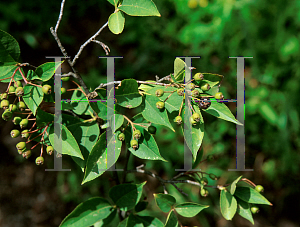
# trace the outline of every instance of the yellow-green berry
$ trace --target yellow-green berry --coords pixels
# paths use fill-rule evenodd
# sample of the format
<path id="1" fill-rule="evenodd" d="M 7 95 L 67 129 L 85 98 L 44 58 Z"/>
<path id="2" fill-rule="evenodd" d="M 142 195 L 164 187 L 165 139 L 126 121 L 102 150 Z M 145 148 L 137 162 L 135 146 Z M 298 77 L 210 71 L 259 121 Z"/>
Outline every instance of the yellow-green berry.
<path id="1" fill-rule="evenodd" d="M 24 118 L 26 119 L 22 119 L 19 125 L 20 125 L 21 129 L 26 128 L 28 124 L 29 120 L 28 122 L 28 119 Z"/>
<path id="2" fill-rule="evenodd" d="M 136 140 L 131 140 L 130 143 L 131 146 L 135 151 L 138 147 L 138 141 Z"/>
<path id="3" fill-rule="evenodd" d="M 123 141 L 125 140 L 125 134 L 124 133 L 120 133 L 118 136 L 118 140 Z"/>
<path id="4" fill-rule="evenodd" d="M 187 86 L 188 89 L 193 90 L 195 89 L 195 84 L 193 83 L 189 83 Z"/>
<path id="5" fill-rule="evenodd" d="M 163 89 L 158 89 L 155 91 L 155 95 L 158 97 L 161 97 L 164 93 Z"/>
<path id="6" fill-rule="evenodd" d="M 31 155 L 31 150 L 26 150 L 26 151 L 22 153 L 23 158 L 28 159 Z"/>
<path id="7" fill-rule="evenodd" d="M 9 101 L 5 99 L 1 101 L 0 106 L 0 107 L 4 109 L 8 109 L 9 105 Z"/>
<path id="8" fill-rule="evenodd" d="M 208 183 L 208 179 L 206 177 L 202 177 L 200 180 L 200 183 L 203 185 L 207 185 Z"/>
<path id="9" fill-rule="evenodd" d="M 18 109 L 17 106 L 14 104 L 10 104 L 8 109 L 12 112 L 18 111 L 16 110 Z"/>
<path id="10" fill-rule="evenodd" d="M 9 96 L 8 93 L 2 93 L 0 97 L 1 100 L 8 99 Z"/>
<path id="11" fill-rule="evenodd" d="M 61 80 L 65 82 L 68 81 L 69 81 L 70 77 L 61 77 Z"/>
<path id="12" fill-rule="evenodd" d="M 204 197 L 207 197 L 209 193 L 207 189 L 203 188 L 200 190 L 200 195 Z"/>
<path id="13" fill-rule="evenodd" d="M 2 115 L 2 119 L 7 121 L 11 119 L 12 117 L 12 112 L 8 110 L 5 110 Z"/>
<path id="14" fill-rule="evenodd" d="M 26 143 L 24 142 L 19 142 L 16 146 L 16 147 L 18 150 L 22 150 L 26 147 Z"/>
<path id="15" fill-rule="evenodd" d="M 42 90 L 43 93 L 47 95 L 51 94 L 52 90 L 52 87 L 50 85 L 46 84 L 47 85 L 43 85 Z"/>
<path id="16" fill-rule="evenodd" d="M 22 118 L 17 116 L 15 118 L 14 116 L 13 122 L 15 125 L 19 125 L 20 121 L 21 123 Z"/>
<path id="17" fill-rule="evenodd" d="M 258 192 L 263 192 L 264 190 L 263 186 L 261 185 L 256 185 L 255 190 Z"/>
<path id="18" fill-rule="evenodd" d="M 196 97 L 195 98 L 199 96 L 199 94 L 200 94 L 198 90 L 192 90 L 191 95 L 192 93 L 192 97 Z"/>
<path id="19" fill-rule="evenodd" d="M 194 119 L 197 123 L 198 122 L 202 119 L 201 118 L 199 113 L 195 113 L 192 115 L 193 121 Z"/>
<path id="20" fill-rule="evenodd" d="M 44 163 L 44 159 L 41 155 L 40 157 L 37 157 L 35 161 L 36 165 L 42 165 Z"/>
<path id="21" fill-rule="evenodd" d="M 218 92 L 213 96 L 217 99 L 223 99 L 224 97 L 222 93 L 223 92 Z"/>
<path id="22" fill-rule="evenodd" d="M 196 73 L 194 76 L 195 81 L 199 81 L 203 80 L 204 77 L 202 73 Z"/>
<path id="23" fill-rule="evenodd" d="M 141 133 L 140 130 L 136 130 L 133 132 L 133 136 L 135 139 L 139 139 L 141 137 Z"/>
<path id="24" fill-rule="evenodd" d="M 10 86 L 9 89 L 9 93 L 14 93 L 16 89 L 14 86 Z"/>
<path id="25" fill-rule="evenodd" d="M 178 125 L 182 124 L 182 117 L 180 116 L 176 116 L 174 120 L 174 123 L 175 121 Z"/>
<path id="26" fill-rule="evenodd" d="M 67 92 L 66 88 L 62 87 L 61 88 L 61 94 L 65 94 Z"/>
<path id="27" fill-rule="evenodd" d="M 259 212 L 259 208 L 257 206 L 253 206 L 251 207 L 251 211 L 253 214 L 257 214 Z"/>
<path id="28" fill-rule="evenodd" d="M 48 155 L 52 155 L 54 151 L 54 148 L 51 146 L 47 146 L 46 151 Z"/>
<path id="29" fill-rule="evenodd" d="M 196 125 L 197 123 L 196 119 L 195 121 L 194 119 L 191 115 L 190 119 L 190 123 L 193 125 Z"/>
<path id="30" fill-rule="evenodd" d="M 24 91 L 23 87 L 17 87 L 15 91 L 16 96 L 20 97 L 24 95 Z"/>
<path id="31" fill-rule="evenodd" d="M 163 109 L 165 105 L 165 103 L 161 101 L 159 101 L 156 103 L 156 107 L 159 109 Z"/>
<path id="32" fill-rule="evenodd" d="M 22 82 L 20 81 L 15 81 L 14 83 L 14 87 L 17 88 L 18 87 L 22 87 Z"/>
<path id="33" fill-rule="evenodd" d="M 16 138 L 17 137 L 20 135 L 20 131 L 16 129 L 15 129 L 11 131 L 10 134 L 12 138 Z"/>
<path id="34" fill-rule="evenodd" d="M 21 101 L 17 103 L 17 107 L 21 112 L 25 110 L 26 108 L 26 104 L 22 101 Z"/>
<path id="35" fill-rule="evenodd" d="M 183 96 L 184 94 L 184 89 L 183 88 L 179 88 L 178 90 L 177 88 L 177 93 L 179 96 Z"/>
<path id="36" fill-rule="evenodd" d="M 21 137 L 24 138 L 26 138 L 26 140 L 29 136 L 29 131 L 27 130 L 23 130 L 21 133 Z"/>
<path id="37" fill-rule="evenodd" d="M 210 89 L 210 85 L 207 83 L 203 85 L 202 84 L 201 89 L 203 91 L 208 91 Z"/>

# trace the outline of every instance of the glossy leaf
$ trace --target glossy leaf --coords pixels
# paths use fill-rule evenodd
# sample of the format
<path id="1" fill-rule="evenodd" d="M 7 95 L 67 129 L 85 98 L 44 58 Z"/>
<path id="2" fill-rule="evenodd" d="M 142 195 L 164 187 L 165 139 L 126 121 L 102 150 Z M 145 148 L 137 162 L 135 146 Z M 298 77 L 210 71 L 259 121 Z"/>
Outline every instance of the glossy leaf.
<path id="1" fill-rule="evenodd" d="M 12 64 L 14 65 L 6 65 L 10 63 L 1 63 L 0 61 L 0 76 L 1 82 L 8 82 L 10 81 L 12 76 L 15 71 L 16 70 L 17 70 L 15 74 L 14 76 L 14 80 L 21 80 L 22 78 L 22 77 L 18 69 L 19 66 Z M 25 74 L 22 68 L 21 69 L 21 70 L 24 76 Z"/>
<path id="2" fill-rule="evenodd" d="M 176 199 L 171 195 L 167 194 L 154 194 L 155 201 L 158 207 L 164 212 L 169 212 L 172 208 L 175 203 L 176 203 Z"/>
<path id="3" fill-rule="evenodd" d="M 20 55 L 20 48 L 18 42 L 11 35 L 4 31 L 0 30 L 0 66 L 11 65 L 16 64 L 14 63 L 18 62 Z"/>
<path id="4" fill-rule="evenodd" d="M 251 210 L 250 211 L 250 207 L 248 203 L 238 198 L 236 198 L 238 206 L 237 209 L 237 213 L 244 218 L 248 220 L 254 225 L 254 222 Z"/>
<path id="5" fill-rule="evenodd" d="M 230 186 L 230 192 L 233 196 L 234 195 L 236 188 L 236 184 L 238 183 L 242 176 L 238 177 L 235 181 L 234 180 Z"/>
<path id="6" fill-rule="evenodd" d="M 181 59 L 180 58 L 176 58 L 174 62 L 174 75 L 175 79 L 179 82 L 183 82 L 184 81 L 185 73 L 185 66 L 186 66 L 185 62 Z"/>
<path id="7" fill-rule="evenodd" d="M 182 216 L 187 217 L 193 217 L 195 216 L 204 209 L 209 207 L 210 206 L 189 202 L 184 202 L 186 203 L 177 204 L 175 207 L 176 212 Z"/>
<path id="8" fill-rule="evenodd" d="M 89 104 L 89 101 L 80 90 L 75 90 L 72 95 L 71 99 L 71 103 L 69 104 L 72 106 L 74 113 L 78 114 L 79 115 L 85 114 L 86 115 L 92 115 L 93 111 Z"/>
<path id="9" fill-rule="evenodd" d="M 123 115 L 119 114 L 114 114 L 115 122 L 115 131 L 121 127 L 124 121 L 124 119 Z"/>
<path id="10" fill-rule="evenodd" d="M 113 201 L 121 210 L 126 211 L 133 209 L 137 204 L 141 198 L 143 186 L 147 183 L 145 182 L 144 182 L 140 184 L 125 184 L 117 185 L 111 188 L 109 192 L 110 197 Z"/>
<path id="11" fill-rule="evenodd" d="M 95 102 L 91 102 L 90 104 L 92 108 L 98 115 L 98 116 L 104 120 L 107 120 L 107 106 L 106 101 L 99 101 Z"/>
<path id="12" fill-rule="evenodd" d="M 80 204 L 64 219 L 60 225 L 60 227 L 89 227 L 94 224 L 101 219 L 104 219 L 109 216 L 112 212 L 112 207 L 106 199 L 98 197 L 96 197 L 88 200 Z"/>
<path id="13" fill-rule="evenodd" d="M 140 83 L 139 90 L 147 91 L 153 88 L 154 87 L 158 85 L 150 84 L 141 84 Z M 156 83 L 156 81 L 148 80 L 145 82 L 151 82 Z"/>
<path id="14" fill-rule="evenodd" d="M 38 107 L 42 101 L 44 96 L 44 93 L 42 92 L 42 88 L 35 86 L 30 85 L 26 85 L 25 87 L 24 85 L 24 94 L 23 99 L 25 103 L 28 107 L 33 113 L 35 116 Z"/>
<path id="15" fill-rule="evenodd" d="M 82 184 L 83 184 L 92 180 L 100 176 L 112 166 L 116 162 L 119 157 L 121 150 L 122 142 L 117 139 L 116 137 L 117 133 L 115 135 L 115 142 L 113 139 L 114 137 L 111 137 L 107 144 L 106 133 L 107 132 L 103 132 L 100 136 L 99 140 L 97 142 L 94 146 L 88 158 L 84 177 Z M 109 153 L 107 147 L 108 147 L 110 151 Z M 115 150 L 112 149 L 113 146 Z"/>
<path id="16" fill-rule="evenodd" d="M 237 208 L 237 202 L 234 196 L 233 196 L 226 190 L 221 190 L 220 199 L 220 204 L 221 212 L 223 216 L 226 220 L 232 220 L 232 219 L 236 212 Z"/>
<path id="17" fill-rule="evenodd" d="M 162 222 L 158 219 L 153 217 L 147 216 L 143 216 L 130 214 L 128 218 L 127 224 L 126 227 L 162 227 L 164 226 Z"/>
<path id="18" fill-rule="evenodd" d="M 170 213 L 169 213 L 165 224 L 164 227 L 176 227 L 180 226 L 178 224 L 178 220 L 173 210 L 172 209 Z"/>
<path id="19" fill-rule="evenodd" d="M 119 1 L 120 0 L 109 0 L 107 1 L 116 7 Z"/>
<path id="20" fill-rule="evenodd" d="M 47 81 L 54 75 L 55 71 L 58 67 L 60 67 L 63 62 L 63 61 L 59 62 L 48 62 L 41 65 L 36 68 L 35 72 L 39 78 L 43 81 Z"/>
<path id="21" fill-rule="evenodd" d="M 102 219 L 94 224 L 94 227 L 106 227 L 110 225 L 108 224 L 111 224 L 113 220 L 116 216 L 117 215 L 117 211 L 118 210 L 114 209 L 109 216 L 104 219 Z"/>
<path id="22" fill-rule="evenodd" d="M 115 34 L 119 34 L 123 31 L 125 23 L 125 19 L 123 13 L 120 11 L 118 11 L 111 14 L 108 20 L 108 26 L 111 32 Z"/>
<path id="23" fill-rule="evenodd" d="M 115 88 L 115 93 L 116 103 L 121 106 L 123 107 L 130 108 L 134 108 L 138 106 L 142 103 L 142 98 L 138 90 L 138 85 L 136 81 L 137 80 L 131 79 L 124 79 L 119 86 Z"/>
<path id="24" fill-rule="evenodd" d="M 272 205 L 267 199 L 254 189 L 249 187 L 237 187 L 235 192 L 234 196 L 236 196 L 246 202 L 256 204 L 261 204 Z"/>
<path id="25" fill-rule="evenodd" d="M 127 14 L 133 16 L 160 16 L 160 14 L 158 11 L 156 6 L 152 0 L 123 0 L 122 4 L 118 7 L 118 8 Z"/>
<path id="26" fill-rule="evenodd" d="M 160 100 L 156 97 L 151 96 L 153 95 L 146 95 L 145 102 L 145 107 L 142 113 L 144 118 L 149 121 L 153 123 L 163 125 L 168 127 L 173 131 L 175 131 L 169 121 L 167 113 L 165 107 L 163 110 L 159 110 L 156 106 L 156 103 Z"/>

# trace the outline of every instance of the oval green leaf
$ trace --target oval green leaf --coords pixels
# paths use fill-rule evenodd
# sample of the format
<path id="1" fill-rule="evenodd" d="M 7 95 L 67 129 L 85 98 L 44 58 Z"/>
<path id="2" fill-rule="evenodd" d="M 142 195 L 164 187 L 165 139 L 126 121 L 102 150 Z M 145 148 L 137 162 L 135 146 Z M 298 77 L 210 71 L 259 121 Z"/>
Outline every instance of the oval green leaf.
<path id="1" fill-rule="evenodd" d="M 164 227 L 178 227 L 178 220 L 173 210 L 172 209 L 168 216 L 165 224 Z"/>
<path id="2" fill-rule="evenodd" d="M 237 209 L 237 213 L 244 218 L 248 220 L 254 225 L 254 222 L 251 210 L 250 211 L 250 207 L 248 203 L 238 198 L 236 198 L 238 206 Z"/>
<path id="3" fill-rule="evenodd" d="M 187 217 L 193 217 L 195 216 L 204 209 L 210 207 L 207 205 L 203 205 L 195 203 L 190 202 L 186 202 L 176 205 L 175 208 L 176 212 L 182 216 Z"/>
<path id="4" fill-rule="evenodd" d="M 116 103 L 121 106 L 127 108 L 134 108 L 138 106 L 142 103 L 142 98 L 138 90 L 138 85 L 136 81 L 137 80 L 131 79 L 124 79 L 119 86 L 115 88 L 115 93 Z"/>
<path id="5" fill-rule="evenodd" d="M 234 180 L 230 186 L 230 192 L 233 196 L 234 195 L 236 188 L 236 184 L 238 183 L 242 176 L 238 177 L 235 181 Z"/>
<path id="6" fill-rule="evenodd" d="M 115 34 L 119 34 L 123 31 L 125 23 L 125 19 L 123 13 L 121 11 L 117 11 L 117 12 L 111 14 L 108 20 L 108 26 L 111 32 Z"/>
<path id="7" fill-rule="evenodd" d="M 60 67 L 63 62 L 64 61 L 59 61 L 61 62 L 48 62 L 41 65 L 36 68 L 35 72 L 39 78 L 43 81 L 48 81 L 53 75 L 58 67 Z"/>
<path id="8" fill-rule="evenodd" d="M 223 216 L 226 220 L 232 220 L 232 219 L 235 214 L 237 210 L 237 202 L 234 196 L 233 196 L 226 190 L 221 190 L 220 199 L 220 206 L 221 212 Z"/>
<path id="9" fill-rule="evenodd" d="M 176 199 L 171 195 L 167 194 L 154 194 L 155 201 L 157 205 L 162 211 L 167 213 L 168 212 L 172 209 L 173 205 L 176 203 Z"/>
<path id="10" fill-rule="evenodd" d="M 152 0 L 123 0 L 122 4 L 118 7 L 118 8 L 127 14 L 133 16 L 161 16 L 156 6 Z"/>
<path id="11" fill-rule="evenodd" d="M 162 227 L 164 226 L 162 222 L 158 219 L 150 216 L 143 216 L 130 214 L 128 218 L 128 219 L 126 227 L 146 227 Z"/>
<path id="12" fill-rule="evenodd" d="M 26 104 L 31 111 L 32 111 L 35 116 L 37 111 L 38 107 L 42 101 L 44 96 L 44 93 L 42 92 L 42 88 L 41 88 L 37 86 L 27 85 L 25 86 L 24 87 L 24 92 L 23 99 Z"/>
<path id="13" fill-rule="evenodd" d="M 8 65 L 12 65 L 18 62 L 20 55 L 20 48 L 18 43 L 15 38 L 6 32 L 1 30 L 0 31 L 0 66 Z"/>
<path id="14" fill-rule="evenodd" d="M 246 202 L 256 204 L 261 204 L 272 205 L 267 199 L 254 189 L 249 187 L 237 187 L 234 195 Z"/>

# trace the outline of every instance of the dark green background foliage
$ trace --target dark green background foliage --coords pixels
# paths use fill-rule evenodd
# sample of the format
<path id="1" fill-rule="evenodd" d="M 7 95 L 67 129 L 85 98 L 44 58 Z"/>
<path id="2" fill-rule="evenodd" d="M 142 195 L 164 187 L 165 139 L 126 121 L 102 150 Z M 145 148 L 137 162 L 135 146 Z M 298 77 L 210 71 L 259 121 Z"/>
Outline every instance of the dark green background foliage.
<path id="1" fill-rule="evenodd" d="M 298 226 L 299 220 L 300 185 L 299 166 L 300 161 L 299 114 L 300 74 L 299 61 L 300 1 L 232 1 L 210 1 L 200 0 L 201 4 L 189 9 L 187 0 L 159 0 L 155 2 L 162 17 L 133 17 L 125 16 L 125 29 L 120 35 L 114 35 L 106 28 L 98 39 L 110 47 L 112 56 L 124 56 L 116 61 L 116 80 L 128 78 L 143 80 L 166 76 L 173 71 L 173 63 L 176 56 L 202 56 L 192 61 L 196 72 L 209 72 L 225 75 L 221 89 L 226 98 L 232 99 L 236 98 L 236 60 L 227 58 L 231 56 L 253 56 L 253 59 L 245 59 L 245 89 L 246 103 L 245 110 L 246 168 L 254 168 L 253 172 L 236 173 L 226 171 L 235 167 L 235 124 L 205 115 L 205 133 L 203 147 L 204 155 L 213 154 L 218 158 L 212 164 L 200 166 L 204 170 L 222 176 L 220 184 L 231 182 L 241 174 L 257 184 L 262 184 L 265 189 L 264 196 L 273 203 L 273 207 L 260 205 L 260 213 L 253 216 L 258 226 L 287 226 L 287 222 L 294 226 Z M 65 216 L 73 210 L 77 204 L 93 196 L 103 196 L 114 183 L 111 179 L 111 173 L 106 173 L 98 179 L 80 187 L 82 172 L 67 156 L 63 160 L 65 168 L 71 168 L 72 172 L 44 172 L 44 166 L 40 168 L 36 167 L 33 160 L 24 160 L 18 156 L 7 137 L 12 126 L 8 123 L 6 128 L 1 126 L 1 143 L 0 178 L 0 226 L 57 226 Z M 47 61 L 46 56 L 62 56 L 48 28 L 55 25 L 59 13 L 60 1 L 6 1 L 0 2 L 0 29 L 9 33 L 20 42 L 22 62 L 28 62 L 37 66 Z M 64 16 L 58 33 L 69 54 L 74 57 L 81 44 L 92 35 L 106 22 L 114 7 L 105 0 L 76 1 L 66 1 Z M 189 194 L 189 198 L 185 198 L 172 188 L 168 187 L 170 193 L 175 196 L 178 202 L 192 201 L 211 206 L 199 214 L 196 218 L 182 219 L 182 223 L 189 226 L 247 226 L 252 224 L 236 216 L 231 223 L 224 220 L 218 208 L 219 200 L 218 190 L 209 190 L 211 196 L 204 198 L 199 196 L 198 187 L 183 186 L 183 190 Z M 147 169 L 154 169 L 161 177 L 170 178 L 176 174 L 175 169 L 182 168 L 183 140 L 179 127 L 174 134 L 169 128 L 157 126 L 156 138 L 162 156 L 170 162 L 147 161 Z M 101 47 L 91 43 L 84 51 L 76 66 L 89 87 L 94 88 L 99 84 L 106 81 L 106 61 L 97 59 L 105 54 Z M 130 177 L 138 183 L 148 180 L 144 194 L 148 199 L 150 207 L 156 209 L 152 193 L 162 192 L 156 180 L 132 174 Z M 130 157 L 129 169 L 141 164 L 145 161 Z M 46 164 L 52 169 L 52 157 L 46 157 Z M 153 215 L 165 221 L 165 217 L 158 212 Z M 235 104 L 230 102 L 229 106 L 235 114 Z M 121 157 L 116 165 L 123 168 Z M 63 64 L 63 71 L 68 73 L 68 67 Z M 8 197 L 14 200 L 8 202 Z M 1 87 L 1 92 L 6 88 Z"/>

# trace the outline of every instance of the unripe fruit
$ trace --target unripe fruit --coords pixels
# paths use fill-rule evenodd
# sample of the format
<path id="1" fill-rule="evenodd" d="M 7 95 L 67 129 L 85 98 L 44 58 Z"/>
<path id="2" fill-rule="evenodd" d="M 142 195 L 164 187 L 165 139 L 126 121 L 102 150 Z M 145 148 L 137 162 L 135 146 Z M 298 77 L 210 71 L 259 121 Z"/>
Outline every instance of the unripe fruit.
<path id="1" fill-rule="evenodd" d="M 44 162 L 44 158 L 40 156 L 41 157 L 37 157 L 35 161 L 36 165 L 42 165 Z"/>
<path id="2" fill-rule="evenodd" d="M 22 101 L 21 101 L 17 103 L 17 107 L 21 112 L 25 110 L 26 108 L 26 104 Z"/>
<path id="3" fill-rule="evenodd" d="M 190 118 L 190 122 L 192 125 L 196 125 L 197 124 L 197 120 L 196 122 L 192 116 Z"/>
<path id="4" fill-rule="evenodd" d="M 211 104 L 210 100 L 206 99 L 200 99 L 199 103 L 198 104 L 201 109 L 205 109 L 209 108 Z"/>
<path id="5" fill-rule="evenodd" d="M 2 99 L 0 100 L 7 99 L 8 99 L 9 95 L 6 93 L 2 93 L 0 97 Z"/>
<path id="6" fill-rule="evenodd" d="M 20 81 L 15 81 L 14 83 L 14 87 L 17 88 L 18 87 L 22 87 L 22 82 Z"/>
<path id="7" fill-rule="evenodd" d="M 182 124 L 182 117 L 180 116 L 176 116 L 174 120 L 174 123 L 175 121 L 178 125 Z"/>
<path id="8" fill-rule="evenodd" d="M 16 89 L 14 86 L 10 86 L 9 89 L 9 93 L 14 93 Z"/>
<path id="9" fill-rule="evenodd" d="M 208 183 L 208 179 L 206 177 L 202 177 L 200 180 L 200 183 L 203 185 L 207 185 Z"/>
<path id="10" fill-rule="evenodd" d="M 26 138 L 26 140 L 29 136 L 29 131 L 27 130 L 23 130 L 21 133 L 21 138 Z"/>
<path id="11" fill-rule="evenodd" d="M 11 119 L 12 117 L 12 112 L 8 110 L 5 110 L 2 115 L 2 119 L 7 121 Z"/>
<path id="12" fill-rule="evenodd" d="M 187 86 L 188 89 L 193 90 L 195 89 L 195 84 L 193 83 L 189 83 Z"/>
<path id="13" fill-rule="evenodd" d="M 0 106 L 1 108 L 6 109 L 9 107 L 9 101 L 5 99 L 1 101 Z"/>
<path id="14" fill-rule="evenodd" d="M 159 109 L 163 109 L 165 105 L 165 103 L 161 101 L 159 101 L 156 103 L 156 107 Z"/>
<path id="15" fill-rule="evenodd" d="M 21 150 L 17 150 L 19 154 L 24 154 L 22 153 L 26 151 L 26 146 L 25 148 Z"/>
<path id="16" fill-rule="evenodd" d="M 201 89 L 203 91 L 208 91 L 210 89 L 210 85 L 207 83 L 203 85 L 202 84 Z"/>
<path id="17" fill-rule="evenodd" d="M 183 96 L 184 94 L 184 89 L 183 88 L 179 88 L 177 91 L 177 93 L 179 96 Z"/>
<path id="18" fill-rule="evenodd" d="M 141 137 L 141 133 L 140 130 L 136 130 L 133 132 L 133 136 L 135 139 L 139 139 Z"/>
<path id="19" fill-rule="evenodd" d="M 194 80 L 196 81 L 200 81 L 203 80 L 204 77 L 202 73 L 196 73 L 194 76 Z"/>
<path id="20" fill-rule="evenodd" d="M 214 160 L 214 156 L 212 155 L 208 155 L 207 157 L 207 161 L 213 161 Z"/>
<path id="21" fill-rule="evenodd" d="M 17 116 L 15 118 L 14 116 L 13 122 L 15 125 L 19 125 L 20 121 L 21 123 L 22 118 Z"/>
<path id="22" fill-rule="evenodd" d="M 135 151 L 138 147 L 138 141 L 136 140 L 131 140 L 130 143 L 131 146 Z"/>
<path id="23" fill-rule="evenodd" d="M 120 133 L 118 136 L 118 140 L 123 141 L 125 140 L 125 134 L 124 133 Z"/>
<path id="24" fill-rule="evenodd" d="M 218 180 L 218 177 L 215 175 L 211 173 L 212 174 L 209 174 L 210 179 L 214 180 Z"/>
<path id="25" fill-rule="evenodd" d="M 9 108 L 9 111 L 13 112 L 17 111 L 18 108 L 17 107 L 15 104 L 10 104 L 8 110 Z"/>
<path id="26" fill-rule="evenodd" d="M 149 126 L 148 128 L 148 132 L 151 134 L 155 134 L 157 129 L 155 126 Z"/>
<path id="27" fill-rule="evenodd" d="M 217 92 L 214 97 L 217 99 L 223 99 L 224 97 L 222 93 L 223 92 Z"/>
<path id="28" fill-rule="evenodd" d="M 29 120 L 28 122 L 28 119 L 24 118 L 26 119 L 22 119 L 19 125 L 20 125 L 21 129 L 24 128 L 26 128 L 28 124 Z"/>
<path id="29" fill-rule="evenodd" d="M 65 81 L 69 81 L 70 77 L 61 77 L 61 80 L 67 82 Z"/>
<path id="30" fill-rule="evenodd" d="M 22 153 L 23 158 L 24 158 L 28 159 L 31 155 L 31 150 L 26 150 L 26 151 Z"/>
<path id="31" fill-rule="evenodd" d="M 10 134 L 12 138 L 16 138 L 17 137 L 20 135 L 20 131 L 16 129 L 15 129 L 11 131 Z"/>
<path id="32" fill-rule="evenodd" d="M 208 190 L 207 190 L 204 188 L 203 187 L 200 191 L 200 195 L 204 197 L 208 196 L 209 193 Z"/>
<path id="33" fill-rule="evenodd" d="M 199 113 L 194 113 L 192 116 L 193 120 L 197 122 L 198 122 L 202 119 L 201 118 Z"/>
<path id="34" fill-rule="evenodd" d="M 24 91 L 23 87 L 17 87 L 15 91 L 16 96 L 20 97 L 24 95 Z"/>
<path id="35" fill-rule="evenodd" d="M 24 142 L 19 142 L 16 146 L 16 147 L 18 150 L 22 150 L 26 147 L 26 143 Z"/>
<path id="36" fill-rule="evenodd" d="M 164 93 L 165 92 L 161 89 L 157 89 L 155 92 L 155 94 L 157 97 L 161 97 Z"/>
<path id="37" fill-rule="evenodd" d="M 65 94 L 67 92 L 66 88 L 62 87 L 61 88 L 61 94 Z"/>
<path id="38" fill-rule="evenodd" d="M 43 93 L 47 95 L 50 94 L 51 94 L 52 89 L 50 85 L 46 84 L 47 85 L 43 85 L 42 90 Z"/>
<path id="39" fill-rule="evenodd" d="M 254 214 L 258 213 L 259 212 L 259 208 L 256 206 L 252 206 L 251 208 L 251 212 Z"/>
<path id="40" fill-rule="evenodd" d="M 264 190 L 263 186 L 261 185 L 256 185 L 255 190 L 258 192 L 263 192 Z"/>
<path id="41" fill-rule="evenodd" d="M 54 151 L 54 148 L 51 146 L 47 146 L 46 151 L 48 155 L 52 155 Z"/>
<path id="42" fill-rule="evenodd" d="M 194 90 L 191 92 L 193 98 L 194 97 L 198 97 L 199 95 L 199 91 L 198 90 Z"/>

